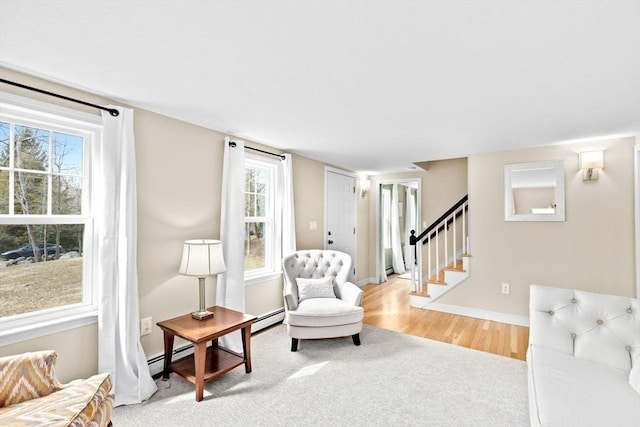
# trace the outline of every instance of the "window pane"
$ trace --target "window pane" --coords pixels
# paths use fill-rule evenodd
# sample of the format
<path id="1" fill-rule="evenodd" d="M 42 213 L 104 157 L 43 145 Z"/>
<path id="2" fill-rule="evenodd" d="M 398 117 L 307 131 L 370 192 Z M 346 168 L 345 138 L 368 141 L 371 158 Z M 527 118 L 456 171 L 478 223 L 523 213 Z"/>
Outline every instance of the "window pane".
<path id="1" fill-rule="evenodd" d="M 54 132 L 53 135 L 53 158 L 52 165 L 54 173 L 62 173 L 67 174 L 82 175 L 83 167 L 83 138 L 75 135 L 70 135 Z"/>
<path id="2" fill-rule="evenodd" d="M 250 194 L 245 194 L 245 217 L 252 216 L 253 216 L 252 208 L 253 204 L 251 203 L 252 197 L 252 195 Z"/>
<path id="3" fill-rule="evenodd" d="M 82 302 L 82 260 L 79 249 L 82 245 L 84 225 L 0 225 L 0 317 L 25 313 Z M 34 262 L 37 257 L 30 243 L 32 239 L 37 243 L 40 253 L 39 262 Z"/>
<path id="4" fill-rule="evenodd" d="M 14 194 L 15 214 L 34 215 L 41 215 L 47 213 L 47 176 L 43 174 L 38 174 L 23 172 L 15 172 L 14 177 Z"/>
<path id="5" fill-rule="evenodd" d="M 255 184 L 253 176 L 254 176 L 254 170 L 251 168 L 245 168 L 245 191 L 248 192 L 254 192 L 255 190 Z"/>
<path id="6" fill-rule="evenodd" d="M 256 172 L 255 180 L 256 180 L 255 188 L 256 193 L 264 194 L 266 192 L 268 181 L 268 171 L 267 171 L 263 169 L 257 169 Z"/>
<path id="7" fill-rule="evenodd" d="M 263 217 L 267 215 L 266 210 L 266 196 L 264 195 L 260 195 L 260 194 L 255 196 L 255 207 L 256 205 L 255 212 L 255 216 Z"/>
<path id="8" fill-rule="evenodd" d="M 40 129 L 16 125 L 15 127 L 14 156 L 14 166 L 17 168 L 43 171 L 48 170 L 49 136 L 49 131 Z"/>
<path id="9" fill-rule="evenodd" d="M 265 224 L 261 223 L 252 222 L 245 224 L 245 240 L 244 263 L 244 270 L 247 271 L 265 268 L 265 240 L 264 236 Z"/>
<path id="10" fill-rule="evenodd" d="M 80 177 L 62 176 L 54 175 L 52 179 L 52 214 L 70 214 L 81 215 L 81 210 L 82 182 Z"/>
<path id="11" fill-rule="evenodd" d="M 9 148 L 10 136 L 10 126 L 8 123 L 0 122 L 0 167 L 9 167 Z"/>
<path id="12" fill-rule="evenodd" d="M 4 170 L 0 170 L 0 214 L 9 214 L 9 172 Z"/>

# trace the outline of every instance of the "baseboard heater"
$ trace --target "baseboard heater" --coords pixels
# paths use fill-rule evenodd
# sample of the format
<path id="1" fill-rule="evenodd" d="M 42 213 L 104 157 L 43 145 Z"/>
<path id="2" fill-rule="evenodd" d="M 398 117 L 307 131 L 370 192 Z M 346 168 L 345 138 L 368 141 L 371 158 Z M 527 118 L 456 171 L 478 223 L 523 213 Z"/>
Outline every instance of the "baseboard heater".
<path id="1" fill-rule="evenodd" d="M 252 335 L 261 330 L 281 322 L 284 318 L 284 307 L 262 315 L 261 315 L 252 326 L 251 331 Z M 160 376 L 164 369 L 164 353 L 159 353 L 149 358 L 147 362 L 150 369 L 150 373 L 156 378 Z M 192 342 L 174 349 L 172 355 L 172 360 L 177 360 L 194 353 Z"/>

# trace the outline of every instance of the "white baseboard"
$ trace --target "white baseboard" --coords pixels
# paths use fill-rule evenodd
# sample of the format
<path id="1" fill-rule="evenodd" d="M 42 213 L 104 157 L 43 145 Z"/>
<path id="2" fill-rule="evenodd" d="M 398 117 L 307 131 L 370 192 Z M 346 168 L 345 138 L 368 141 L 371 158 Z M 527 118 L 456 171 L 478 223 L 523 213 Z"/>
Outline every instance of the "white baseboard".
<path id="1" fill-rule="evenodd" d="M 149 367 L 150 373 L 153 376 L 162 373 L 164 369 L 164 352 L 154 354 L 152 357 L 148 357 L 147 362 Z M 173 361 L 177 360 L 194 353 L 193 344 L 189 343 L 174 349 L 172 359 Z"/>
<path id="2" fill-rule="evenodd" d="M 284 319 L 284 308 L 280 308 L 260 316 L 256 322 L 252 324 L 251 333 L 255 333 L 260 330 L 280 322 Z M 164 369 L 164 351 L 147 358 L 147 361 L 151 375 L 156 375 L 162 373 Z M 189 343 L 174 349 L 172 359 L 174 361 L 194 353 L 193 344 Z"/>
<path id="3" fill-rule="evenodd" d="M 372 277 L 369 277 L 356 282 L 355 284 L 359 287 L 372 283 L 376 283 L 373 281 L 376 280 Z"/>
<path id="4" fill-rule="evenodd" d="M 529 327 L 529 317 L 490 311 L 481 309 L 444 304 L 435 302 L 425 306 L 424 309 L 428 309 L 447 313 L 471 317 L 494 321 L 521 326 Z"/>
<path id="5" fill-rule="evenodd" d="M 262 315 L 261 315 L 256 322 L 252 324 L 251 330 L 252 334 L 257 332 L 267 327 L 271 326 L 284 320 L 284 307 L 283 307 Z"/>

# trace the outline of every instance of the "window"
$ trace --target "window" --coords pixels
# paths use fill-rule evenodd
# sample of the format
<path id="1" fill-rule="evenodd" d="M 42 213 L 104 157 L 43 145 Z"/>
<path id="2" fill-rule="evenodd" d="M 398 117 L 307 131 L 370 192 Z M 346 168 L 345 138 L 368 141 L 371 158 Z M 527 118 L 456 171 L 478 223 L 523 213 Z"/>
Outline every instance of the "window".
<path id="1" fill-rule="evenodd" d="M 276 197 L 278 193 L 277 180 L 278 163 L 272 162 L 267 159 L 246 155 L 245 160 L 245 212 L 244 263 L 245 279 L 257 278 L 279 271 L 279 254 L 277 242 L 278 238 L 276 234 L 278 219 L 276 213 Z"/>
<path id="2" fill-rule="evenodd" d="M 91 285 L 93 268 L 92 248 L 94 243 L 91 210 L 91 145 L 97 140 L 100 128 L 97 117 L 0 93 L 0 336 L 3 342 L 14 342 L 92 322 L 96 319 L 95 291 Z"/>

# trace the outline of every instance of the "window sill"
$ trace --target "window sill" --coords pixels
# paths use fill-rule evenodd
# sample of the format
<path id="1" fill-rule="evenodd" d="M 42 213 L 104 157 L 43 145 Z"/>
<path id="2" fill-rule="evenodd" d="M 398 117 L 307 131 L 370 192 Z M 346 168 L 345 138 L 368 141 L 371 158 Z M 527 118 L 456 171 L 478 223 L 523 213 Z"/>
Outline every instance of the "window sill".
<path id="1" fill-rule="evenodd" d="M 245 286 L 250 286 L 281 278 L 283 273 L 279 271 L 277 272 L 273 272 L 267 273 L 257 276 L 246 277 L 244 281 Z"/>
<path id="2" fill-rule="evenodd" d="M 98 313 L 95 308 L 88 310 L 85 308 L 71 311 L 64 315 L 60 314 L 54 318 L 50 318 L 45 320 L 39 315 L 30 316 L 19 321 L 12 321 L 4 323 L 0 323 L 0 341 L 3 346 L 33 339 L 97 323 L 98 321 Z M 29 319 L 29 324 L 23 321 Z"/>

